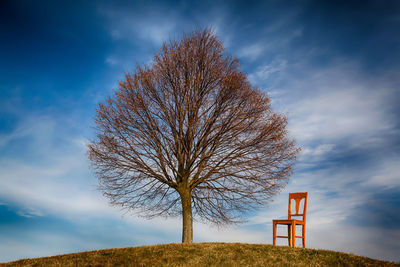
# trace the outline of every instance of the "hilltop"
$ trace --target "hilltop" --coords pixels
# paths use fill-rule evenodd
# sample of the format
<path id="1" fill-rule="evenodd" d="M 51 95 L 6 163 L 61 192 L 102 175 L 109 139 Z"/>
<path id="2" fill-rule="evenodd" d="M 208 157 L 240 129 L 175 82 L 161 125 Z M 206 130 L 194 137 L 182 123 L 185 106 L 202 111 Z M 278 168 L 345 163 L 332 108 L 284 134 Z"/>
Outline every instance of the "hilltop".
<path id="1" fill-rule="evenodd" d="M 41 258 L 25 259 L 8 263 L 0 264 L 0 266 L 290 266 L 400 266 L 400 264 L 372 259 L 352 254 L 323 250 L 283 247 L 275 247 L 271 245 L 263 244 L 227 243 L 194 243 L 192 244 L 171 244 L 111 249 L 99 250 Z"/>

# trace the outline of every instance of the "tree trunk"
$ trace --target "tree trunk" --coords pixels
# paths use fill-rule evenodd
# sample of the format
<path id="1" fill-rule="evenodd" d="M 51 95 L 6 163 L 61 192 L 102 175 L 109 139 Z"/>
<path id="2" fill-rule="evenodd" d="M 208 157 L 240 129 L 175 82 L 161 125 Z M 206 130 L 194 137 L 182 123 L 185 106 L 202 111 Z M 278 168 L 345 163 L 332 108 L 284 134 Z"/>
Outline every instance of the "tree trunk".
<path id="1" fill-rule="evenodd" d="M 180 192 L 182 207 L 183 226 L 182 229 L 182 243 L 192 243 L 193 241 L 193 224 L 192 211 L 191 198 L 190 189 L 186 188 L 180 191 Z"/>

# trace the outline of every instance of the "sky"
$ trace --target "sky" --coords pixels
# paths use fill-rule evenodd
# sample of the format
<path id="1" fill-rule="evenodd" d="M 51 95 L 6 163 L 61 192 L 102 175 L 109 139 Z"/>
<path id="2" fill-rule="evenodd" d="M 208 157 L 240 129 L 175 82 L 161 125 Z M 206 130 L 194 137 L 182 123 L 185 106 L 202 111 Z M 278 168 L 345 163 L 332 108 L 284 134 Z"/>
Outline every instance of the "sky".
<path id="1" fill-rule="evenodd" d="M 302 149 L 294 173 L 285 189 L 268 205 L 246 215 L 247 223 L 222 228 L 194 222 L 194 242 L 239 242 L 272 244 L 272 219 L 286 218 L 289 192 L 309 192 L 305 247 L 339 251 L 399 262 L 400 238 L 400 88 L 400 1 L 394 1 L 180 1 L 7 1 L 0 1 L 0 262 L 106 248 L 172 243 L 181 242 L 181 218 L 157 218 L 148 220 L 110 206 L 97 187 L 97 179 L 89 168 L 86 144 L 95 137 L 94 122 L 96 106 L 114 92 L 125 73 L 134 72 L 137 65 L 150 64 L 164 41 L 181 38 L 182 33 L 211 26 L 218 38 L 223 41 L 226 53 L 237 58 L 252 85 L 269 94 L 274 111 L 287 114 L 289 134 Z M 286 245 L 283 238 L 277 244 Z"/>

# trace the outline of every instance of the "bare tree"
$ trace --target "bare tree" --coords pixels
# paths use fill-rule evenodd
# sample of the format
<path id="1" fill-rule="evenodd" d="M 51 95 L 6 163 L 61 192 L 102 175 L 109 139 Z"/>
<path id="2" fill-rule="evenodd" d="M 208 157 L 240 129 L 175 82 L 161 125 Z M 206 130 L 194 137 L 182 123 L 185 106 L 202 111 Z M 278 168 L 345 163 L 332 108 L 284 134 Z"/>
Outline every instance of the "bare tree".
<path id="1" fill-rule="evenodd" d="M 100 183 L 100 188 L 112 204 L 136 211 L 148 218 L 161 215 L 168 216 L 183 215 L 182 243 L 190 243 L 193 239 L 193 217 L 217 224 L 241 222 L 243 212 L 266 203 L 287 184 L 298 150 L 288 137 L 286 129 L 287 122 L 286 117 L 271 110 L 269 97 L 264 93 L 252 88 L 245 75 L 239 69 L 239 61 L 226 55 L 222 44 L 210 29 L 183 36 L 182 40 L 165 43 L 150 65 L 137 68 L 133 74 L 126 74 L 115 94 L 98 107 L 96 121 L 97 139 L 88 145 L 88 154 Z"/>

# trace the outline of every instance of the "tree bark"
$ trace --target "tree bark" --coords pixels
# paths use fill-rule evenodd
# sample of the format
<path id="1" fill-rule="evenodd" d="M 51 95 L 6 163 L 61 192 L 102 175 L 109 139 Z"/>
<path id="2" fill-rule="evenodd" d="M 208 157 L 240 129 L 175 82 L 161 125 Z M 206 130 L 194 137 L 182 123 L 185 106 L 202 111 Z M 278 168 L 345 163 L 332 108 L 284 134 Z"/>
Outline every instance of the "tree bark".
<path id="1" fill-rule="evenodd" d="M 192 210 L 191 197 L 191 193 L 189 188 L 185 188 L 185 189 L 180 190 L 181 201 L 182 205 L 182 215 L 183 219 L 182 232 L 182 243 L 192 243 L 193 241 L 193 223 Z"/>

